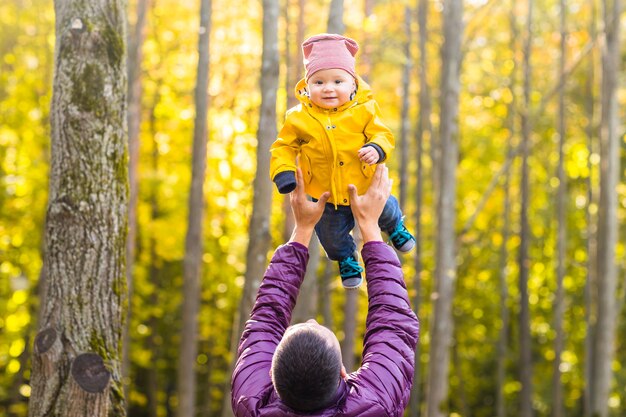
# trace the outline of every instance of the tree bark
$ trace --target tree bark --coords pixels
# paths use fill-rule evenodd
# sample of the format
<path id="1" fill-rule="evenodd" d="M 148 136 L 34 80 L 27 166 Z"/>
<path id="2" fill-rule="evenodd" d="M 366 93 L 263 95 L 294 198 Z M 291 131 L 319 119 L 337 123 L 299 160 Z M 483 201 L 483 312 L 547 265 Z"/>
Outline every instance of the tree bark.
<path id="1" fill-rule="evenodd" d="M 320 243 L 315 233 L 311 239 L 309 247 L 309 259 L 304 280 L 301 286 L 297 302 L 292 315 L 292 323 L 297 323 L 316 318 L 318 302 L 318 268 L 321 257 Z"/>
<path id="2" fill-rule="evenodd" d="M 620 60 L 620 38 L 619 34 L 621 10 L 621 0 L 604 0 L 604 20 L 606 44 L 602 51 L 602 96 L 600 142 L 600 186 L 597 245 L 597 264 L 598 298 L 597 320 L 595 325 L 591 387 L 591 412 L 593 416 L 606 417 L 609 413 L 608 406 L 612 377 L 611 365 L 614 354 L 618 312 L 617 291 L 617 266 L 615 256 L 619 225 L 617 216 L 618 200 L 617 186 L 620 178 L 620 135 L 618 131 L 618 102 L 617 95 Z"/>
<path id="3" fill-rule="evenodd" d="M 423 268 L 422 261 L 422 230 L 423 186 L 424 182 L 423 175 L 423 147 L 425 137 L 432 138 L 432 127 L 430 122 L 431 102 L 430 91 L 427 78 L 427 57 L 426 46 L 428 39 L 427 25 L 428 9 L 428 0 L 417 0 L 417 16 L 419 32 L 418 41 L 419 53 L 419 65 L 418 69 L 419 75 L 419 115 L 415 133 L 417 169 L 415 228 L 416 241 L 414 262 L 415 272 L 413 283 L 415 294 L 413 301 L 413 307 L 417 316 L 421 305 L 421 276 Z M 418 342 L 415 351 L 415 360 L 413 388 L 411 394 L 408 410 L 408 417 L 420 417 L 421 413 L 422 385 L 421 346 Z"/>
<path id="4" fill-rule="evenodd" d="M 506 417 L 506 405 L 504 393 L 504 388 L 506 379 L 507 347 L 509 338 L 508 331 L 509 326 L 508 293 L 507 271 L 508 257 L 507 245 L 510 234 L 510 194 L 509 190 L 510 182 L 510 174 L 507 172 L 503 186 L 504 194 L 503 220 L 502 229 L 502 242 L 500 248 L 500 259 L 499 276 L 501 325 L 497 347 L 497 382 L 496 407 L 497 417 Z M 513 123 L 512 119 L 513 109 L 513 105 L 509 105 L 509 123 L 510 131 L 513 132 Z M 507 154 L 510 156 L 512 152 L 512 133 L 509 137 L 508 149 Z"/>
<path id="5" fill-rule="evenodd" d="M 504 389 L 506 380 L 507 354 L 507 348 L 509 340 L 510 313 L 508 307 L 509 294 L 508 283 L 508 270 L 509 252 L 507 246 L 511 232 L 510 220 L 511 216 L 511 198 L 510 187 L 511 173 L 507 167 L 502 187 L 504 192 L 502 234 L 502 241 L 500 247 L 499 271 L 500 305 L 501 324 L 497 346 L 496 417 L 506 417 L 506 402 Z M 516 101 L 514 93 L 511 101 L 507 107 L 507 118 L 506 123 L 509 133 L 507 144 L 507 154 L 506 161 L 511 165 L 514 158 L 514 148 L 513 139 L 515 135 L 515 115 Z M 510 8 L 509 23 L 511 32 L 510 45 L 512 56 L 516 56 L 516 44 L 518 36 L 514 6 Z M 513 59 L 514 66 L 511 71 L 511 85 L 513 90 L 517 82 L 517 61 Z"/>
<path id="6" fill-rule="evenodd" d="M 438 230 L 436 264 L 436 291 L 434 295 L 434 315 L 432 320 L 427 399 L 427 417 L 442 417 L 447 414 L 448 387 L 448 377 L 453 329 L 452 306 L 457 269 L 455 258 L 456 254 L 455 235 L 456 212 L 455 208 L 456 196 L 456 170 L 458 163 L 458 123 L 461 56 L 461 42 L 463 30 L 463 4 L 461 0 L 449 0 L 444 3 L 444 42 L 441 50 L 442 64 L 440 120 L 441 161 L 439 168 L 439 183 L 440 189 L 437 206 L 438 218 Z"/>
<path id="7" fill-rule="evenodd" d="M 183 288 L 182 327 L 178 373 L 178 417 L 194 416 L 196 408 L 196 376 L 198 317 L 201 289 L 200 282 L 203 247 L 203 217 L 205 201 L 203 188 L 206 173 L 208 129 L 208 87 L 210 60 L 211 0 L 202 0 L 200 7 L 200 19 L 198 45 L 197 79 L 195 90 L 196 112 L 193 139 L 191 183 L 188 202 L 188 226 L 185 242 L 185 253 L 183 265 Z"/>
<path id="8" fill-rule="evenodd" d="M 253 211 L 249 226 L 249 241 L 246 258 L 246 269 L 243 293 L 241 298 L 236 326 L 233 330 L 231 372 L 236 361 L 237 342 L 254 303 L 256 295 L 266 267 L 268 253 L 271 241 L 269 230 L 269 222 L 272 194 L 272 184 L 268 177 L 270 155 L 269 148 L 277 136 L 276 115 L 276 109 L 279 66 L 278 41 L 278 27 L 279 7 L 278 0 L 263 0 L 263 44 L 261 77 L 260 81 L 262 97 L 258 132 L 257 163 L 256 173 L 253 185 Z M 232 416 L 233 412 L 230 403 L 230 395 L 225 395 L 222 417 Z"/>
<path id="9" fill-rule="evenodd" d="M 333 289 L 333 284 L 335 276 L 335 263 L 326 257 L 324 257 L 324 271 L 320 279 L 321 280 L 320 291 L 320 308 L 323 321 L 323 325 L 333 330 L 334 322 L 332 312 L 332 305 L 331 301 Z"/>
<path id="10" fill-rule="evenodd" d="M 344 16 L 344 0 L 331 0 L 328 18 L 327 25 L 327 33 L 342 34 L 345 32 L 345 25 L 343 20 Z"/>
<path id="11" fill-rule="evenodd" d="M 582 403 L 583 417 L 591 417 L 591 385 L 594 331 L 593 322 L 595 299 L 593 290 L 596 286 L 595 272 L 597 271 L 595 259 L 597 254 L 596 250 L 596 224 L 593 218 L 591 208 L 596 197 L 591 174 L 593 170 L 592 157 L 594 153 L 595 109 L 594 84 L 595 74 L 595 61 L 593 51 L 591 51 L 585 88 L 585 110 L 588 121 L 586 131 L 588 155 L 587 160 L 587 168 L 589 173 L 586 178 L 587 200 L 585 213 L 586 223 L 586 250 L 588 259 L 586 265 L 586 277 L 584 289 L 585 321 L 586 332 L 584 341 L 583 376 L 584 383 Z M 596 15 L 595 0 L 590 0 L 591 15 L 589 33 L 592 38 L 596 38 Z"/>
<path id="12" fill-rule="evenodd" d="M 520 243 L 518 263 L 519 271 L 520 313 L 519 317 L 520 337 L 520 380 L 521 384 L 520 401 L 520 417 L 532 417 L 533 413 L 532 406 L 532 369 L 530 319 L 528 292 L 528 278 L 530 266 L 529 251 L 530 230 L 528 216 L 530 198 L 529 169 L 528 165 L 530 136 L 532 131 L 528 113 L 530 107 L 531 81 L 531 66 L 530 62 L 532 39 L 532 24 L 533 0 L 528 0 L 528 8 L 526 26 L 526 36 L 523 53 L 524 101 L 523 105 L 526 110 L 522 112 L 521 121 L 522 136 L 521 145 L 522 158 L 521 167 L 521 197 L 520 220 Z"/>
<path id="13" fill-rule="evenodd" d="M 412 39 L 411 33 L 412 13 L 412 9 L 407 5 L 405 8 L 405 13 L 404 30 L 406 38 L 403 49 L 405 61 L 403 66 L 402 83 L 401 125 L 400 138 L 400 169 L 399 202 L 400 206 L 403 210 L 406 208 L 407 196 L 407 190 L 409 186 L 409 169 L 408 165 L 409 147 L 409 113 L 410 103 L 409 99 L 410 85 L 410 80 L 412 65 L 411 51 Z"/>
<path id="14" fill-rule="evenodd" d="M 133 269 L 135 257 L 137 230 L 137 213 L 139 189 L 138 167 L 140 142 L 139 138 L 141 121 L 141 106 L 142 88 L 141 65 L 143 56 L 142 48 L 145 37 L 145 24 L 147 11 L 150 6 L 150 0 L 138 0 L 137 7 L 137 17 L 132 34 L 129 38 L 128 45 L 128 109 L 127 122 L 128 126 L 129 176 L 128 233 L 126 247 L 126 274 L 128 293 L 127 319 L 124 328 L 122 348 L 123 352 L 122 371 L 125 395 L 127 398 L 130 385 L 130 363 L 129 354 L 130 340 L 129 329 L 132 313 L 132 301 L 134 290 L 134 279 Z"/>
<path id="15" fill-rule="evenodd" d="M 72 2 L 57 0 L 55 4 L 56 22 L 55 71 L 51 109 L 51 164 L 49 198 L 46 220 L 44 266 L 46 273 L 47 294 L 42 306 L 40 330 L 35 339 L 31 381 L 32 391 L 29 406 L 29 416 L 86 416 L 104 417 L 111 413 L 118 416 L 126 416 L 121 376 L 121 339 L 126 292 L 125 259 L 128 173 L 127 169 L 126 104 L 126 19 L 124 3 L 117 1 Z"/>
<path id="16" fill-rule="evenodd" d="M 285 58 L 286 75 L 285 80 L 286 102 L 286 109 L 290 109 L 299 103 L 294 93 L 294 88 L 299 79 L 302 72 L 302 50 L 300 46 L 304 39 L 305 24 L 304 20 L 305 0 L 297 0 L 298 5 L 297 16 L 298 14 L 295 44 L 295 50 L 297 51 L 295 55 L 295 60 L 292 61 L 293 54 L 290 39 L 291 39 L 290 24 L 290 1 L 286 0 L 285 15 L 286 27 L 285 42 L 286 60 Z M 283 227 L 283 241 L 288 241 L 295 225 L 295 221 L 293 215 L 288 194 L 283 196 L 283 209 L 285 216 Z"/>
<path id="17" fill-rule="evenodd" d="M 554 324 L 555 337 L 554 344 L 554 357 L 552 381 L 552 417 L 563 417 L 563 412 L 563 390 L 561 382 L 561 356 L 564 344 L 563 323 L 565 304 L 563 283 L 565 274 L 566 233 L 567 229 L 566 218 L 566 196 L 567 184 L 564 169 L 564 148 L 566 136 L 565 113 L 565 93 L 562 87 L 559 92 L 558 129 L 559 135 L 557 175 L 559 182 L 556 199 L 557 247 L 557 268 L 556 272 L 557 284 L 555 297 Z M 567 8 L 564 0 L 560 0 L 560 21 L 561 35 L 560 44 L 559 75 L 564 73 L 566 58 L 566 42 L 567 38 L 566 25 Z"/>

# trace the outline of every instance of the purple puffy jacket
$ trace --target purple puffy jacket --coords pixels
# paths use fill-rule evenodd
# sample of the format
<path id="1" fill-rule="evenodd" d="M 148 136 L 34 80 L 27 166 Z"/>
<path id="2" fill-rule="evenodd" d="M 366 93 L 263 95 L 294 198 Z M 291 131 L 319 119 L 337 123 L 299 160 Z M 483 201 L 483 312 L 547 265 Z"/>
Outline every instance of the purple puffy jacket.
<path id="1" fill-rule="evenodd" d="M 369 417 L 402 416 L 410 395 L 413 379 L 415 347 L 419 337 L 419 323 L 410 306 L 399 259 L 393 249 L 383 242 L 368 242 L 363 246 L 362 255 L 365 263 L 369 305 L 364 342 L 362 365 L 339 384 L 334 402 L 327 408 L 304 414 L 296 412 L 283 404 L 273 387 L 270 377 L 270 369 L 273 354 L 291 320 L 291 316 L 304 275 L 309 254 L 306 247 L 298 243 L 290 243 L 277 248 L 258 292 L 257 299 L 240 341 L 237 364 L 232 377 L 232 406 L 236 417 L 255 417 L 259 416 L 288 417 L 306 416 Z"/>

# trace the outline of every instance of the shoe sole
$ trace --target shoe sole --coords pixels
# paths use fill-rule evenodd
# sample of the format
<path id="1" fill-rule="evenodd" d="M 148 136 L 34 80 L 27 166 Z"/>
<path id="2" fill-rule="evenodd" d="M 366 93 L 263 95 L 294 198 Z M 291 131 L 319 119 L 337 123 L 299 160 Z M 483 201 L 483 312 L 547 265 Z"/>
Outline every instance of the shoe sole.
<path id="1" fill-rule="evenodd" d="M 346 284 L 345 286 L 342 280 L 342 284 L 344 288 L 344 289 L 349 290 L 355 290 L 359 288 L 362 284 L 363 283 L 363 279 L 361 278 L 358 283 L 359 284 L 351 285 L 347 286 Z"/>

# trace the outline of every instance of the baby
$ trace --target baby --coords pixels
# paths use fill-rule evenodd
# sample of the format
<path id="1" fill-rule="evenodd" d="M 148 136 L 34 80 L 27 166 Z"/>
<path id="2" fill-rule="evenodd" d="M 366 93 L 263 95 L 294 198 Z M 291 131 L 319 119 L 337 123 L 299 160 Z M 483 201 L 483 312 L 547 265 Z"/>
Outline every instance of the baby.
<path id="1" fill-rule="evenodd" d="M 369 186 L 377 164 L 386 161 L 394 147 L 394 136 L 381 120 L 379 106 L 373 98 L 370 88 L 355 72 L 355 56 L 359 48 L 355 40 L 335 34 L 320 34 L 308 38 L 302 45 L 304 59 L 305 77 L 296 84 L 295 92 L 300 104 L 289 110 L 283 127 L 271 148 L 270 176 L 281 194 L 290 193 L 296 187 L 296 156 L 302 170 L 306 192 L 315 202 L 325 191 L 331 191 L 323 216 L 314 229 L 328 257 L 338 262 L 343 286 L 349 289 L 358 288 L 362 282 L 363 269 L 359 263 L 355 243 L 350 233 L 355 225 L 349 201 L 348 184 L 354 184 L 360 193 L 366 192 Z M 400 252 L 409 252 L 415 245 L 415 239 L 404 225 L 403 216 L 396 197 L 390 196 L 378 221 L 381 230 L 388 234 L 392 245 Z"/>

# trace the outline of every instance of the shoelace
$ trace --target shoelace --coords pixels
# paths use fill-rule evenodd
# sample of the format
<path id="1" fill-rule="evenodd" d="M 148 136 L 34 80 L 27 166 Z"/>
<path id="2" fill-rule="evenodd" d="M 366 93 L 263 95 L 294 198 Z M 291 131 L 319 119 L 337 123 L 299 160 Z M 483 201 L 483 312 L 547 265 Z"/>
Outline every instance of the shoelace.
<path id="1" fill-rule="evenodd" d="M 400 221 L 390 236 L 390 240 L 397 245 L 401 246 L 412 238 L 412 235 L 409 233 L 404 224 L 403 221 Z"/>
<path id="2" fill-rule="evenodd" d="M 355 273 L 359 273 L 363 271 L 363 269 L 358 262 L 354 257 L 351 256 L 344 259 L 340 262 L 340 276 L 346 276 Z"/>

